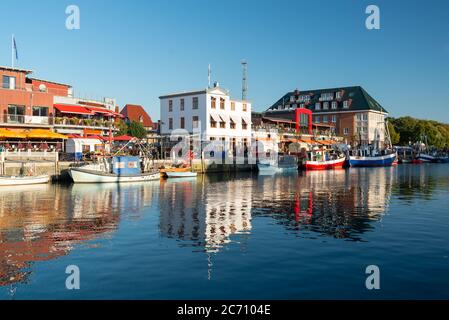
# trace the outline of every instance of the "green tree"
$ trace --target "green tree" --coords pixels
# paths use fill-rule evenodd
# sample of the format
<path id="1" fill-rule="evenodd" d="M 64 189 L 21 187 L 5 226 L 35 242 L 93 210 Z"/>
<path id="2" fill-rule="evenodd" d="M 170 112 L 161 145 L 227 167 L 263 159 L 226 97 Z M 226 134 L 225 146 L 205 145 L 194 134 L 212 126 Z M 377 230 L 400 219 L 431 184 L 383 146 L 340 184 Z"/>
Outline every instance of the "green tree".
<path id="1" fill-rule="evenodd" d="M 128 134 L 139 139 L 143 139 L 146 138 L 147 134 L 147 132 L 146 130 L 141 123 L 134 121 L 132 121 L 128 126 Z"/>
<path id="2" fill-rule="evenodd" d="M 124 135 L 128 135 L 128 126 L 124 121 L 120 120 L 119 122 L 115 124 L 115 125 L 118 130 L 116 134 L 114 135 L 119 136 Z"/>

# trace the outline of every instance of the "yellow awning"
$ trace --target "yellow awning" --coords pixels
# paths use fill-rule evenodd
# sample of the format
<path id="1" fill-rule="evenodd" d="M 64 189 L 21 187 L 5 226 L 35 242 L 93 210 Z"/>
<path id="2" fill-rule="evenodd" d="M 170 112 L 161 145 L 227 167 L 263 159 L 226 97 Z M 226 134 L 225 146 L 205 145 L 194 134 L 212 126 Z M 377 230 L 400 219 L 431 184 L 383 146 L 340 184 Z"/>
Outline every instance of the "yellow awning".
<path id="1" fill-rule="evenodd" d="M 23 134 L 27 137 L 25 138 L 34 139 L 67 139 L 69 138 L 65 135 L 53 132 L 49 130 L 39 129 L 35 129 L 28 131 L 24 131 Z"/>
<path id="2" fill-rule="evenodd" d="M 20 132 L 11 131 L 7 129 L 1 128 L 0 129 L 0 139 L 8 139 L 12 138 L 19 139 L 25 139 L 26 137 L 26 135 Z"/>

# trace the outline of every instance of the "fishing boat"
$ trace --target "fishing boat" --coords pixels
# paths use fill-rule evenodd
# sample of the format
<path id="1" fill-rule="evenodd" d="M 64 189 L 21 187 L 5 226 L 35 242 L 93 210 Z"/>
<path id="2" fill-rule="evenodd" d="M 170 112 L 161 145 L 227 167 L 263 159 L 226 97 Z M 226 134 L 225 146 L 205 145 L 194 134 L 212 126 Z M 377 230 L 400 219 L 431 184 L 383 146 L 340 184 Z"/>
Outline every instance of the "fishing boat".
<path id="1" fill-rule="evenodd" d="M 160 176 L 159 171 L 142 173 L 140 167 L 140 162 L 138 157 L 124 156 L 115 156 L 109 161 L 103 158 L 103 162 L 98 163 L 76 168 L 69 169 L 69 174 L 75 183 L 120 183 L 139 182 L 159 180 Z"/>
<path id="2" fill-rule="evenodd" d="M 352 167 L 374 167 L 391 166 L 396 163 L 397 155 L 395 151 L 389 150 L 383 150 L 381 151 L 374 149 L 363 148 L 365 149 L 360 149 L 353 152 L 353 155 L 349 156 L 349 165 Z"/>
<path id="3" fill-rule="evenodd" d="M 302 164 L 302 168 L 306 170 L 325 170 L 338 169 L 343 168 L 344 164 L 345 164 L 346 158 L 343 154 L 338 153 L 332 150 L 328 150 L 323 148 L 316 148 L 311 151 L 307 153 L 307 157 L 303 159 Z"/>
<path id="4" fill-rule="evenodd" d="M 192 171 L 193 170 L 189 167 L 181 167 L 177 168 L 176 167 L 172 168 L 168 168 L 162 169 L 160 170 L 161 174 L 162 174 L 168 178 L 186 178 L 197 177 L 197 173 Z"/>
<path id="5" fill-rule="evenodd" d="M 279 167 L 275 161 L 268 161 L 266 162 L 260 161 L 257 165 L 259 173 L 264 174 L 274 174 L 282 171 L 281 167 L 280 169 Z"/>
<path id="6" fill-rule="evenodd" d="M 41 175 L 37 176 L 0 176 L 0 186 L 19 186 L 26 185 L 45 184 L 49 182 L 50 180 L 50 176 L 48 175 Z"/>

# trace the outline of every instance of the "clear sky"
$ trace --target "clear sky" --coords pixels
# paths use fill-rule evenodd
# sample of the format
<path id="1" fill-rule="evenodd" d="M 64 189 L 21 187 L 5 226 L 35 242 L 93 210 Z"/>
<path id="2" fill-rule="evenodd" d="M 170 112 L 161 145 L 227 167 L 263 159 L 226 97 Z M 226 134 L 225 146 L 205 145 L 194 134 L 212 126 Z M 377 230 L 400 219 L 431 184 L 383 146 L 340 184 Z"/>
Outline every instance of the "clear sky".
<path id="1" fill-rule="evenodd" d="M 15 34 L 19 53 L 19 67 L 35 70 L 34 76 L 73 85 L 75 94 L 84 97 L 116 97 L 121 107 L 126 103 L 142 104 L 154 119 L 159 119 L 159 96 L 167 93 L 207 87 L 207 64 L 212 64 L 212 78 L 231 91 L 233 98 L 241 98 L 241 59 L 248 60 L 248 96 L 255 110 L 263 111 L 288 91 L 295 89 L 313 89 L 342 86 L 361 85 L 395 117 L 406 115 L 449 122 L 449 1 L 362 0 L 296 1 L 225 0 L 219 1 L 193 0 L 136 1 L 64 0 L 23 1 L 2 1 L 0 25 L 0 65 L 11 65 L 11 33 Z M 81 13 L 81 29 L 69 31 L 65 27 L 65 8 L 72 3 L 78 5 Z M 365 9 L 371 3 L 380 7 L 381 30 L 366 30 L 365 25 Z"/>

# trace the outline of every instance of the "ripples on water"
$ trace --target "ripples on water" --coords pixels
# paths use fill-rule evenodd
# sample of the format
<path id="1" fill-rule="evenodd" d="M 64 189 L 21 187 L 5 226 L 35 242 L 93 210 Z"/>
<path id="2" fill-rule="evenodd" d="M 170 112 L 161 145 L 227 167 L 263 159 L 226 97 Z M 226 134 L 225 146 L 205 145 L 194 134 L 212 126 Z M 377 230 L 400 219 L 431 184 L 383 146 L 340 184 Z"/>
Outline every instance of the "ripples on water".
<path id="1" fill-rule="evenodd" d="M 255 174 L 241 174 L 224 177 L 218 175 L 189 180 L 179 180 L 133 185 L 48 185 L 0 189 L 0 288 L 0 298 L 170 298 L 377 298 L 426 297 L 449 298 L 448 236 L 449 166 L 441 165 L 404 166 L 394 168 L 372 168 L 259 176 Z M 374 261 L 382 266 L 385 289 L 376 294 L 368 293 L 364 287 L 364 267 Z M 65 266 L 70 264 L 81 265 L 83 290 L 75 292 L 65 290 Z"/>

